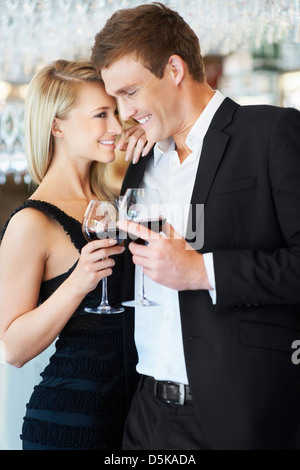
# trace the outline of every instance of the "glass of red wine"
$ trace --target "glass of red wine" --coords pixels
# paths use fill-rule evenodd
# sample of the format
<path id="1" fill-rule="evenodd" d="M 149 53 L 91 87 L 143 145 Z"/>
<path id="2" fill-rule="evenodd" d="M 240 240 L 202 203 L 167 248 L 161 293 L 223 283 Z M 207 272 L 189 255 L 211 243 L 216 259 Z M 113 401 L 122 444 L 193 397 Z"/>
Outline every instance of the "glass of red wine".
<path id="1" fill-rule="evenodd" d="M 86 239 L 90 242 L 97 239 L 111 238 L 117 240 L 117 244 L 121 243 L 126 236 L 126 233 L 122 233 L 117 226 L 118 216 L 119 213 L 116 201 L 104 201 L 92 200 L 87 207 L 82 224 L 82 231 Z M 107 291 L 107 278 L 105 277 L 102 281 L 102 299 L 100 304 L 97 308 L 87 307 L 84 310 L 89 313 L 104 314 L 115 314 L 124 312 L 124 307 L 113 307 L 109 305 Z"/>
<path id="2" fill-rule="evenodd" d="M 157 233 L 161 232 L 166 221 L 165 208 L 164 208 L 158 189 L 135 188 L 137 189 L 131 188 L 126 191 L 119 208 L 119 220 L 126 220 L 138 223 Z M 159 304 L 147 298 L 145 293 L 143 268 L 141 265 L 141 276 L 140 291 L 138 297 L 138 299 L 124 302 L 121 305 L 133 307 L 138 306 L 146 307 L 157 306 Z M 133 239 L 135 243 L 147 245 L 149 243 L 141 238 Z"/>

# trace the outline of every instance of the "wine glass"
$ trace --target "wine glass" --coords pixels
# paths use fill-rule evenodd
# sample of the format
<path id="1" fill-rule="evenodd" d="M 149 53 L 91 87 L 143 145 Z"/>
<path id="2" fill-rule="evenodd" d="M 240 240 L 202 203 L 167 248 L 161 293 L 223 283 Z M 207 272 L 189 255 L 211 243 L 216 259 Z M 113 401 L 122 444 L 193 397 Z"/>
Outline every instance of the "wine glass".
<path id="1" fill-rule="evenodd" d="M 119 208 L 119 220 L 125 220 L 134 222 L 142 225 L 155 232 L 160 233 L 166 221 L 165 211 L 158 189 L 135 188 L 137 189 L 131 188 L 126 191 Z M 122 305 L 131 307 L 138 306 L 146 307 L 157 306 L 159 304 L 147 298 L 145 294 L 144 281 L 144 273 L 142 265 L 141 268 L 141 278 L 140 291 L 137 300 L 122 302 Z M 134 239 L 131 237 L 135 243 L 147 245 L 147 241 L 140 238 Z"/>
<path id="2" fill-rule="evenodd" d="M 89 242 L 98 239 L 112 238 L 118 241 L 116 242 L 120 244 L 126 235 L 125 233 L 122 239 L 122 233 L 117 226 L 118 212 L 116 201 L 105 201 L 91 200 L 86 210 L 82 225 L 82 230 L 85 237 Z M 84 310 L 89 313 L 104 314 L 114 314 L 124 312 L 125 309 L 121 307 L 112 307 L 109 305 L 107 291 L 107 279 L 106 277 L 102 279 L 102 299 L 100 304 L 97 308 L 87 307 Z"/>

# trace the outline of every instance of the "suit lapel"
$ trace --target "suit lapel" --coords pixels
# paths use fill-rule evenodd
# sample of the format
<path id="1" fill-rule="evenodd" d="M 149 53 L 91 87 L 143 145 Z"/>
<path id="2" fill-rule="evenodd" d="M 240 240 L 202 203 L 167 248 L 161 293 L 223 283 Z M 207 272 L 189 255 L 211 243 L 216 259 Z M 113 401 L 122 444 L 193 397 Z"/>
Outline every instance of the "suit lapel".
<path id="1" fill-rule="evenodd" d="M 234 111 L 239 105 L 234 102 L 230 99 L 226 98 L 216 113 L 203 141 L 203 146 L 191 200 L 191 204 L 205 204 L 212 184 L 223 156 L 230 137 L 228 133 L 224 132 L 224 128 L 228 126 L 232 121 Z"/>
<path id="2" fill-rule="evenodd" d="M 187 228 L 186 238 L 188 241 L 195 240 L 195 233 L 200 233 L 199 225 L 204 223 L 204 216 L 203 211 L 197 209 L 197 204 L 205 205 L 208 195 L 226 148 L 230 139 L 230 135 L 223 130 L 232 122 L 234 112 L 239 105 L 234 102 L 230 99 L 226 98 L 218 109 L 204 138 L 202 152 L 197 171 L 194 188 L 192 193 L 190 209 Z"/>
<path id="3" fill-rule="evenodd" d="M 153 147 L 146 157 L 141 157 L 138 163 L 134 165 L 131 163 L 129 166 L 125 176 L 123 182 L 121 190 L 121 196 L 124 195 L 127 188 L 135 188 L 139 187 L 145 171 L 148 162 L 153 155 Z"/>

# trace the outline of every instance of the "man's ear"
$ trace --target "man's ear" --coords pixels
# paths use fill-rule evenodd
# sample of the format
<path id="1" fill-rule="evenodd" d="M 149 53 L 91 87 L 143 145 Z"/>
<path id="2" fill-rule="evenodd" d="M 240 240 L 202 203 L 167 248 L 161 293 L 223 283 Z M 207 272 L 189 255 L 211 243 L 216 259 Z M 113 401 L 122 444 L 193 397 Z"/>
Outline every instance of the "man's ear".
<path id="1" fill-rule="evenodd" d="M 63 130 L 61 129 L 60 122 L 61 122 L 60 119 L 56 118 L 54 118 L 52 125 L 52 129 L 51 131 L 52 135 L 56 137 L 60 137 L 60 139 L 63 135 Z"/>
<path id="2" fill-rule="evenodd" d="M 180 56 L 178 55 L 174 55 L 170 56 L 166 67 L 169 72 L 171 73 L 172 77 L 175 82 L 176 85 L 179 85 L 182 81 L 185 75 L 186 71 L 186 66 L 184 62 Z"/>

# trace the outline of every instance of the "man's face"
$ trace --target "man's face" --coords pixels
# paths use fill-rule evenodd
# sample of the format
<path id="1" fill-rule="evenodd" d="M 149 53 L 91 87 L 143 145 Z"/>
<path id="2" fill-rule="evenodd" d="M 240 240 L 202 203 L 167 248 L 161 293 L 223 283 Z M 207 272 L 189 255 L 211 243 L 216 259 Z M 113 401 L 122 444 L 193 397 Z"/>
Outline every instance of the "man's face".
<path id="1" fill-rule="evenodd" d="M 146 133 L 147 139 L 156 142 L 167 138 L 173 135 L 176 130 L 176 87 L 172 81 L 172 77 L 170 73 L 165 73 L 162 79 L 158 78 L 153 74 L 138 61 L 129 56 L 125 56 L 112 64 L 109 68 L 101 70 L 101 74 L 108 94 L 116 97 L 118 102 L 121 118 L 126 121 L 132 118 L 139 122 Z"/>

